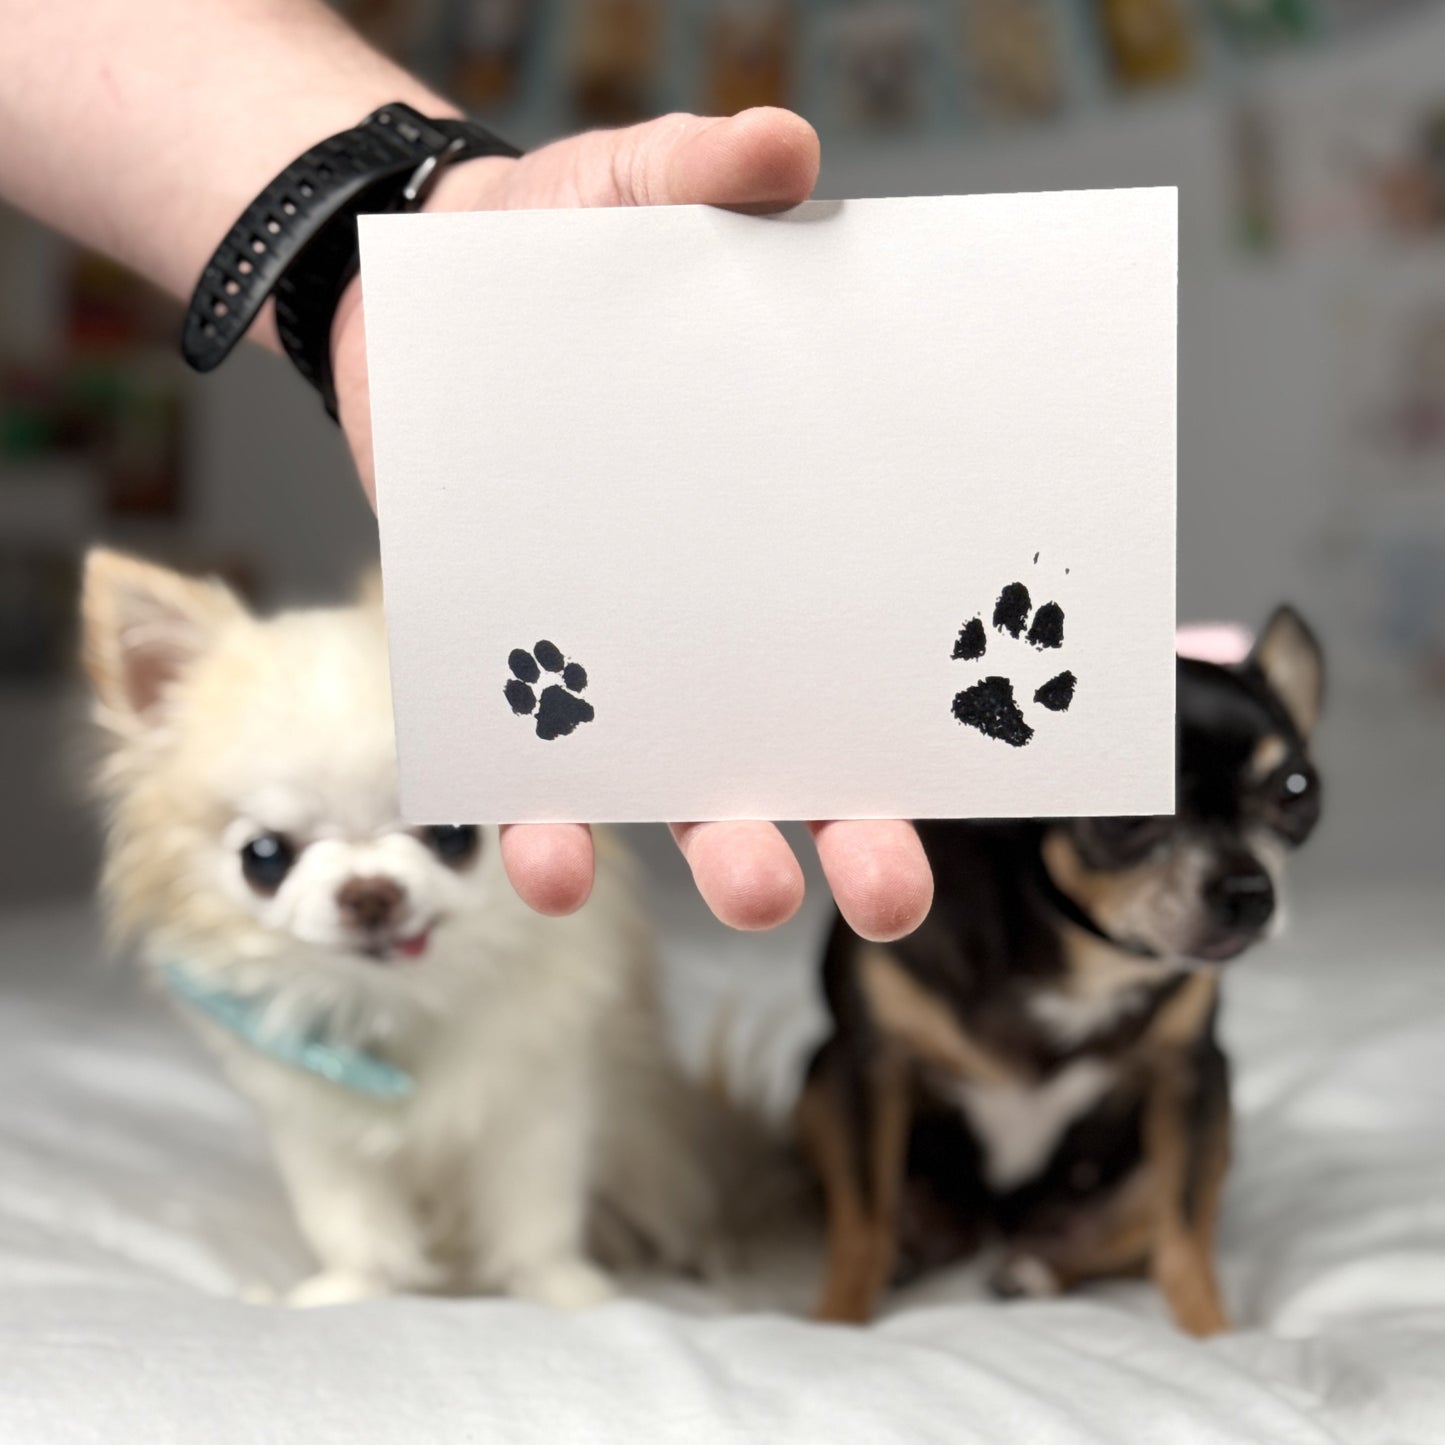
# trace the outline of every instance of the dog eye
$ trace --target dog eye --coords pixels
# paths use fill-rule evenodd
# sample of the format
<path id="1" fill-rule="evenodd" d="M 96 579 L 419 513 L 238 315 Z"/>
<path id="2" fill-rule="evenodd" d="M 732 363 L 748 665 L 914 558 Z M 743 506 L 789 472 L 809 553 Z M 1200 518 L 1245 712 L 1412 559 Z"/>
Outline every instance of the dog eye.
<path id="1" fill-rule="evenodd" d="M 470 861 L 476 854 L 479 843 L 479 829 L 474 825 L 439 825 L 423 828 L 420 833 L 421 840 L 443 861 L 453 867 L 459 867 Z"/>
<path id="2" fill-rule="evenodd" d="M 1278 793 L 1278 802 L 1287 808 L 1300 803 L 1308 798 L 1313 789 L 1313 779 L 1305 772 L 1298 769 L 1291 769 L 1282 779 Z"/>
<path id="3" fill-rule="evenodd" d="M 296 849 L 284 836 L 274 833 L 262 833 L 241 848 L 241 863 L 243 876 L 255 891 L 262 894 L 272 894 L 278 889 L 295 862 Z"/>
<path id="4" fill-rule="evenodd" d="M 1321 806 L 1319 778 L 1308 763 L 1287 763 L 1265 787 L 1263 794 L 1263 815 L 1277 833 L 1293 844 L 1302 843 L 1318 821 Z"/>
<path id="5" fill-rule="evenodd" d="M 1318 780 L 1310 766 L 1300 763 L 1287 763 L 1263 788 L 1265 804 L 1279 815 L 1292 820 L 1318 810 Z"/>

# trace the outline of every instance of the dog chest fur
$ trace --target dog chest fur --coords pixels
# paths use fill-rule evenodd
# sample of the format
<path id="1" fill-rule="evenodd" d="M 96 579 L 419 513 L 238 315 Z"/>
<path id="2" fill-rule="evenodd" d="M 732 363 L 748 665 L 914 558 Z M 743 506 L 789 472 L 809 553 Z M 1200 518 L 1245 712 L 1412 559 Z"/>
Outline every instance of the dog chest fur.
<path id="1" fill-rule="evenodd" d="M 983 1150 L 983 1173 L 988 1185 L 997 1190 L 1007 1190 L 1027 1182 L 1044 1168 L 1069 1126 L 1098 1102 L 1116 1080 L 1116 1068 L 1101 1059 L 1085 1057 L 1069 1063 L 1037 1083 L 987 1083 L 952 1078 L 940 1087 L 941 1095 L 964 1113 Z"/>

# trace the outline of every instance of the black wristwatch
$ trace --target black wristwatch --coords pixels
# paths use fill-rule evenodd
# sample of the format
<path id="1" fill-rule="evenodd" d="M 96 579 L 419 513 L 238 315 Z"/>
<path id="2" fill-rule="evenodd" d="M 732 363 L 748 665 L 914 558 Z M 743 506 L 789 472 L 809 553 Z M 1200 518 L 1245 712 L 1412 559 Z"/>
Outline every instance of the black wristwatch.
<path id="1" fill-rule="evenodd" d="M 446 164 L 482 156 L 518 156 L 519 150 L 471 120 L 427 119 L 400 101 L 378 109 L 356 127 L 320 142 L 281 172 L 242 214 L 204 268 L 185 318 L 181 352 L 192 369 L 206 373 L 221 364 L 249 329 L 268 297 L 274 296 L 279 334 L 288 356 L 307 380 L 317 388 L 332 418 L 337 415 L 329 337 L 336 307 L 358 264 L 356 221 L 358 215 L 416 209 Z"/>

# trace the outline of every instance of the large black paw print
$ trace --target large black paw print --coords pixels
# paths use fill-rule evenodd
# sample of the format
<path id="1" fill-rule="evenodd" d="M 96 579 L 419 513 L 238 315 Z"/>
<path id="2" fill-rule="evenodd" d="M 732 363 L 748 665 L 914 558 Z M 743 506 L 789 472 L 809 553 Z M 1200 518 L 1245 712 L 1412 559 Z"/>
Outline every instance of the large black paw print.
<path id="1" fill-rule="evenodd" d="M 504 696 L 516 715 L 535 715 L 537 737 L 550 740 L 571 734 L 579 725 L 594 720 L 594 707 L 578 695 L 586 689 L 588 681 L 585 669 L 579 663 L 566 661 L 561 651 L 551 641 L 543 640 L 536 643 L 531 651 L 518 648 L 509 653 L 508 664 L 513 675 L 504 685 Z M 539 701 L 535 688 L 544 672 L 560 675 L 560 682 L 551 682 L 542 688 Z"/>
<path id="2" fill-rule="evenodd" d="M 1015 747 L 1028 745 L 1035 733 L 1015 700 L 1012 682 L 1005 676 L 989 676 L 956 694 L 951 705 L 954 717 L 962 724 Z M 1064 612 L 1056 602 L 1045 602 L 1034 612 L 1028 588 L 1018 581 L 1004 587 L 995 606 L 992 620 L 995 630 L 1017 641 L 1028 628 L 1025 640 L 1038 650 L 1059 649 L 1064 639 Z M 1051 712 L 1066 712 L 1073 699 L 1076 683 L 1074 673 L 1064 670 L 1040 686 L 1033 695 L 1033 701 Z M 986 655 L 988 639 L 981 617 L 975 617 L 963 625 L 952 649 L 953 660 L 975 661 Z"/>

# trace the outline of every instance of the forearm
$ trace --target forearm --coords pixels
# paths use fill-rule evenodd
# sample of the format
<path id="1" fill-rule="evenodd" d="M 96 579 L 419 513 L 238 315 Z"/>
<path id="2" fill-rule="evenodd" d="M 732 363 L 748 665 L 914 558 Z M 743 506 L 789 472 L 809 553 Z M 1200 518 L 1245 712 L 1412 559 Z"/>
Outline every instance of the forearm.
<path id="1" fill-rule="evenodd" d="M 49 224 L 129 266 L 180 298 L 188 296 L 207 258 L 245 205 L 291 159 L 323 137 L 347 128 L 387 100 L 405 100 L 431 116 L 457 113 L 407 72 L 376 53 L 318 0 L 0 0 L 0 195 Z"/>

